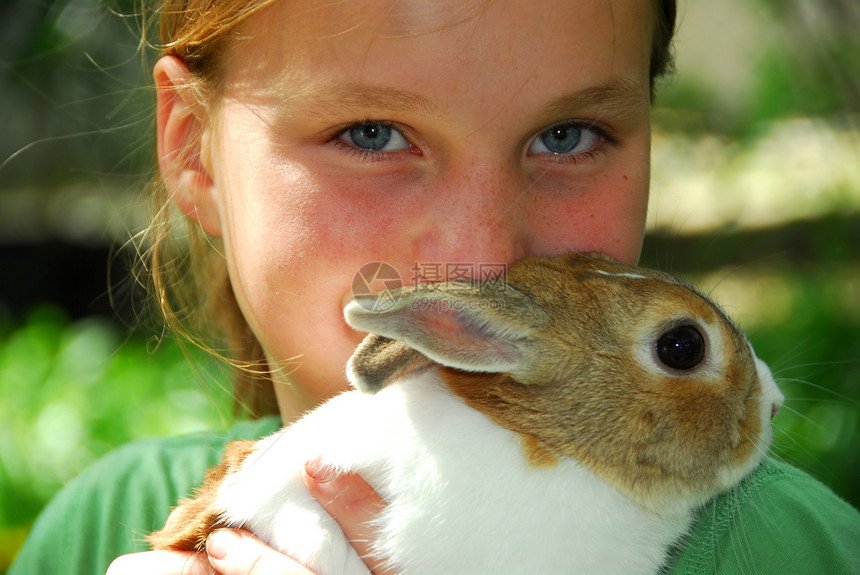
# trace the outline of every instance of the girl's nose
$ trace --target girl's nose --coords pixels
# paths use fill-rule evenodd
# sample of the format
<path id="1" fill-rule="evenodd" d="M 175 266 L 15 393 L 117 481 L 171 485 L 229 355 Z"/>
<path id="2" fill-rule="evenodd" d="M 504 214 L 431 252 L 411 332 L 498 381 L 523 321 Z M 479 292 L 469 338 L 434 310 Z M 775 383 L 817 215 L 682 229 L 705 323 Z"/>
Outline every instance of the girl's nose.
<path id="1" fill-rule="evenodd" d="M 514 169 L 484 164 L 471 166 L 469 170 L 452 171 L 440 183 L 439 190 L 429 195 L 436 205 L 430 207 L 430 219 L 419 240 L 420 248 L 417 255 L 430 264 L 449 264 L 449 270 L 456 269 L 456 264 L 463 264 L 460 271 L 465 273 L 469 267 L 474 269 L 474 277 L 478 277 L 478 269 L 509 264 L 528 255 L 531 234 L 528 208 L 528 191 L 522 179 Z"/>

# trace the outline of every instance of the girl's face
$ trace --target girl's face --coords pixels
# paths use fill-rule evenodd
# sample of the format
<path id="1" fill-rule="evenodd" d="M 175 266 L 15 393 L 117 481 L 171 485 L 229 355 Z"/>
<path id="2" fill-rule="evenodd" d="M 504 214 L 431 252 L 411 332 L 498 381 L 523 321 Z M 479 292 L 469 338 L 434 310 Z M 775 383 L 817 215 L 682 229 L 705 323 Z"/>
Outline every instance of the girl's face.
<path id="1" fill-rule="evenodd" d="M 392 265 L 405 283 L 442 280 L 447 274 L 475 274 L 529 256 L 596 250 L 632 264 L 638 257 L 643 232 L 649 176 L 650 112 L 648 73 L 653 20 L 651 4 L 640 0 L 590 1 L 557 0 L 466 2 L 461 0 L 399 1 L 360 0 L 327 4 L 314 0 L 289 0 L 256 15 L 245 27 L 228 62 L 224 86 L 204 139 L 203 164 L 213 183 L 207 192 L 216 209 L 206 228 L 223 237 L 230 274 L 238 302 L 282 382 L 290 381 L 301 394 L 282 410 L 298 411 L 345 387 L 344 364 L 363 334 L 352 331 L 342 319 L 342 306 L 351 294 L 355 274 L 370 261 Z M 281 401 L 291 392 L 276 384 Z"/>

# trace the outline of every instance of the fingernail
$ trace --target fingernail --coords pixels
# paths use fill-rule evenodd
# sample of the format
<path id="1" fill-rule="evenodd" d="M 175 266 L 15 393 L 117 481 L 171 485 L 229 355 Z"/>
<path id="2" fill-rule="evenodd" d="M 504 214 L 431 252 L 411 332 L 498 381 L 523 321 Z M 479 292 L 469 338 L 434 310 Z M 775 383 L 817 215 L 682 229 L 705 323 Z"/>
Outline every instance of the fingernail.
<path id="1" fill-rule="evenodd" d="M 312 479 L 318 483 L 327 483 L 339 477 L 336 469 L 331 466 L 324 463 L 321 457 L 305 463 L 305 471 Z"/>
<path id="2" fill-rule="evenodd" d="M 219 529 L 214 531 L 207 537 L 206 544 L 206 551 L 207 555 L 215 559 L 220 560 L 224 558 L 228 552 L 227 548 L 231 545 L 235 544 L 238 538 L 234 532 L 230 530 Z"/>

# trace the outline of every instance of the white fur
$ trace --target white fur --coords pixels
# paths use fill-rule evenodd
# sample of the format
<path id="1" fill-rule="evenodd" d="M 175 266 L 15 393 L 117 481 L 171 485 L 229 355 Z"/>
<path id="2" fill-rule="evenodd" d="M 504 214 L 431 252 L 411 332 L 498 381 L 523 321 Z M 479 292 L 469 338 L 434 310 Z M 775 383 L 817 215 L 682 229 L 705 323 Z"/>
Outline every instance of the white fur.
<path id="1" fill-rule="evenodd" d="M 236 475 L 227 478 L 219 490 L 218 503 L 233 524 L 246 526 L 264 540 L 321 574 L 367 573 L 366 568 L 334 522 L 304 488 L 301 477 L 304 463 L 321 455 L 326 462 L 341 469 L 359 472 L 389 504 L 379 519 L 378 554 L 391 560 L 398 574 L 517 573 L 639 574 L 656 573 L 669 546 L 683 534 L 691 522 L 691 508 L 663 517 L 647 512 L 575 461 L 563 460 L 553 467 L 531 467 L 525 458 L 520 436 L 497 425 L 462 402 L 440 383 L 435 369 L 400 381 L 371 396 L 353 391 L 338 396 L 291 427 L 260 442 Z"/>
<path id="2" fill-rule="evenodd" d="M 616 277 L 623 277 L 635 279 L 648 279 L 644 275 L 632 273 L 612 273 L 602 270 L 597 269 L 597 273 L 605 276 Z"/>

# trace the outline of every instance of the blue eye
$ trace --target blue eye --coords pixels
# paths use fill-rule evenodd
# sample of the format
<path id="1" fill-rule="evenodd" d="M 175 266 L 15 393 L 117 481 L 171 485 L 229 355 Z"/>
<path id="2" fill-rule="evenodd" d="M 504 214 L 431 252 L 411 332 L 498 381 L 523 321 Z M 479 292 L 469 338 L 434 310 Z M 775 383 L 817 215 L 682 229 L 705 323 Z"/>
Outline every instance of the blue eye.
<path id="1" fill-rule="evenodd" d="M 338 135 L 337 139 L 356 148 L 369 151 L 383 151 L 388 152 L 393 151 L 406 150 L 410 148 L 410 144 L 400 132 L 385 122 L 362 122 L 351 126 Z"/>
<path id="2" fill-rule="evenodd" d="M 602 137 L 596 130 L 571 122 L 567 122 L 554 125 L 538 134 L 530 144 L 527 152 L 532 155 L 541 154 L 568 155 L 584 152 L 588 152 L 600 144 Z"/>

